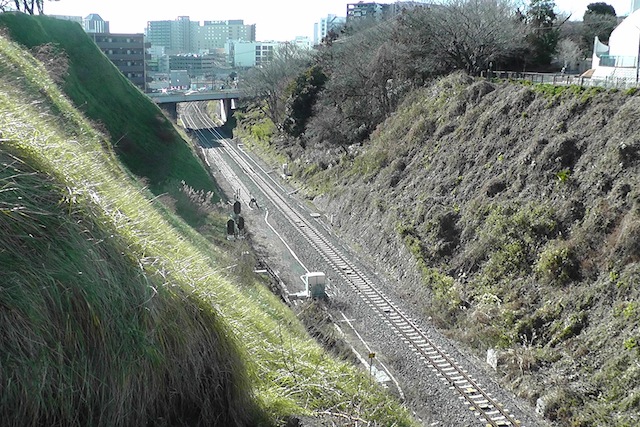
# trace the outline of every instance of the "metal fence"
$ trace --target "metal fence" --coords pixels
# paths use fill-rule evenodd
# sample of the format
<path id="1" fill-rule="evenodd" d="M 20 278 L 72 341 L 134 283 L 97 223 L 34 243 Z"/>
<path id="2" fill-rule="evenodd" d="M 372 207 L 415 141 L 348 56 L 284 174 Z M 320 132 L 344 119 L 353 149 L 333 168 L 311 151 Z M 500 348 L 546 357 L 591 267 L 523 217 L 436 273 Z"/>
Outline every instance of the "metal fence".
<path id="1" fill-rule="evenodd" d="M 559 73 L 542 73 L 524 72 L 502 71 L 492 71 L 487 73 L 483 73 L 483 77 L 501 79 L 526 80 L 535 83 L 544 83 L 556 85 L 577 85 L 585 87 L 601 87 L 609 89 L 617 88 L 622 89 L 640 87 L 640 83 L 636 77 L 631 78 L 617 77 L 599 78 L 595 79 L 578 75 L 565 74 Z"/>

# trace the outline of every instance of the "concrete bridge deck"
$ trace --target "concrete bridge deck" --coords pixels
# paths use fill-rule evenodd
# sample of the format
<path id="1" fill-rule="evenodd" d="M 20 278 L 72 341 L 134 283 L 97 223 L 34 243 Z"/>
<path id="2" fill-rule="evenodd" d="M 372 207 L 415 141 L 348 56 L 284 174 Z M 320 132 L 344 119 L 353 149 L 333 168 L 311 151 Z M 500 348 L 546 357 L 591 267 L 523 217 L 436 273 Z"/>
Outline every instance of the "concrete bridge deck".
<path id="1" fill-rule="evenodd" d="M 231 89 L 227 90 L 194 92 L 189 94 L 183 93 L 146 93 L 156 104 L 175 103 L 197 101 L 219 100 L 238 99 L 243 95 L 239 89 Z"/>

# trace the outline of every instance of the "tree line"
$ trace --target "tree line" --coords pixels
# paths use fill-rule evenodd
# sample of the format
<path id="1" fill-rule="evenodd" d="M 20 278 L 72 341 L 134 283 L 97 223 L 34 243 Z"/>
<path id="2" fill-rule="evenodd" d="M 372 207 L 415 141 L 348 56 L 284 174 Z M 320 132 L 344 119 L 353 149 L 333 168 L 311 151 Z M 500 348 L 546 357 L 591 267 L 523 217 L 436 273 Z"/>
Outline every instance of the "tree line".
<path id="1" fill-rule="evenodd" d="M 289 46 L 278 51 L 269 64 L 250 70 L 245 79 L 245 90 L 255 98 L 265 114 L 281 133 L 297 140 L 301 144 L 324 144 L 346 146 L 363 142 L 380 123 L 391 115 L 405 95 L 433 78 L 457 71 L 475 75 L 497 70 L 536 71 L 559 71 L 590 55 L 595 35 L 605 42 L 618 22 L 614 8 L 604 3 L 593 3 L 588 6 L 581 23 L 577 23 L 555 12 L 555 2 L 551 0 L 531 0 L 525 7 L 510 0 L 445 0 L 437 4 L 425 4 L 406 9 L 394 17 L 384 21 L 363 21 L 329 33 L 315 50 L 308 52 Z"/>

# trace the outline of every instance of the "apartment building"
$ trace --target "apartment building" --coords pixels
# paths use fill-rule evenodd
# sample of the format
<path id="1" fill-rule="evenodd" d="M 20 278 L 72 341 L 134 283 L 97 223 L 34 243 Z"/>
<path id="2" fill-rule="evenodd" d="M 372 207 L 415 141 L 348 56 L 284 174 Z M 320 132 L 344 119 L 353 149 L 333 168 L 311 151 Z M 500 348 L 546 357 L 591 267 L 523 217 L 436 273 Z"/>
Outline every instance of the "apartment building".
<path id="1" fill-rule="evenodd" d="M 96 44 L 107 57 L 122 73 L 126 77 L 135 85 L 143 91 L 147 89 L 146 61 L 149 58 L 145 51 L 150 45 L 144 42 L 144 35 L 140 33 L 136 34 L 91 33 L 90 35 Z"/>
<path id="2" fill-rule="evenodd" d="M 190 20 L 188 16 L 181 16 L 174 20 L 152 21 L 147 22 L 146 34 L 147 40 L 152 46 L 163 46 L 168 55 L 184 53 L 191 53 L 194 41 L 195 40 L 199 23 Z"/>
<path id="3" fill-rule="evenodd" d="M 347 13 L 346 20 L 348 24 L 358 20 L 378 20 L 382 19 L 385 13 L 389 8 L 389 4 L 381 4 L 373 2 L 362 2 L 356 3 L 351 3 L 347 4 Z"/>

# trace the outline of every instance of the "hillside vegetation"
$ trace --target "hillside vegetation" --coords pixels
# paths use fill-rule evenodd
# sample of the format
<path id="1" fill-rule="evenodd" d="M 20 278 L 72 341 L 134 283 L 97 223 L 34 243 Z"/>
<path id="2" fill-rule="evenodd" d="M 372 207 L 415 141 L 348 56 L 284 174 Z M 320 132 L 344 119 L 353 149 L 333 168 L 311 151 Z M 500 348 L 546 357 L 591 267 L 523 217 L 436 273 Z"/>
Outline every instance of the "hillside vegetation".
<path id="1" fill-rule="evenodd" d="M 45 16 L 35 16 L 19 13 L 1 13 L 0 25 L 12 39 L 33 51 L 49 70 L 64 92 L 86 117 L 107 134 L 114 151 L 125 166 L 134 174 L 147 180 L 150 190 L 156 194 L 168 191 L 174 194 L 181 180 L 196 190 L 217 191 L 204 168 L 170 122 L 144 94 L 135 88 L 97 48 L 91 39 L 77 23 L 55 19 Z"/>
<path id="2" fill-rule="evenodd" d="M 252 272 L 253 265 L 234 256 L 244 248 L 213 246 L 153 197 L 129 172 L 138 174 L 156 188 L 171 179 L 187 180 L 198 189 L 215 188 L 206 173 L 186 168 L 198 162 L 188 156 L 190 148 L 184 140 L 142 135 L 132 110 L 149 110 L 147 118 L 173 136 L 173 130 L 154 105 L 123 80 L 111 66 L 93 68 L 93 64 L 76 62 L 71 52 L 77 48 L 96 61 L 97 49 L 77 25 L 41 17 L 1 14 L 0 23 L 14 25 L 10 33 L 35 38 L 27 46 L 55 41 L 55 54 L 69 57 L 69 79 L 63 84 L 73 104 L 65 97 L 42 64 L 27 50 L 0 33 L 0 179 L 0 396 L 0 417 L 3 425 L 103 425 L 275 425 L 293 414 L 330 414 L 387 425 L 412 425 L 411 419 L 400 405 L 350 365 L 330 358 L 308 335 L 296 317 L 274 297 Z M 121 80 L 110 100 L 99 95 L 107 93 L 81 79 L 94 72 L 93 82 Z M 130 150 L 119 150 L 114 121 L 126 124 L 128 135 L 141 134 L 129 142 Z M 110 138 L 96 129 L 83 113 L 108 128 Z M 155 175 L 156 161 L 172 166 Z M 120 117 L 118 109 L 132 115 Z M 100 115 L 109 109 L 112 118 Z"/>
<path id="3" fill-rule="evenodd" d="M 439 327 L 483 356 L 488 349 L 498 349 L 498 369 L 503 383 L 538 407 L 547 418 L 569 426 L 638 426 L 640 409 L 640 296 L 637 284 L 640 278 L 640 99 L 633 89 L 626 92 L 482 80 L 452 73 L 408 94 L 401 105 L 363 143 L 344 146 L 329 139 L 315 144 L 281 136 L 273 139 L 257 138 L 267 122 L 253 109 L 239 117 L 247 143 L 253 139 L 254 147 L 288 162 L 298 183 L 315 203 L 333 216 L 333 225 L 398 278 L 398 293 L 420 315 L 431 318 Z"/>

